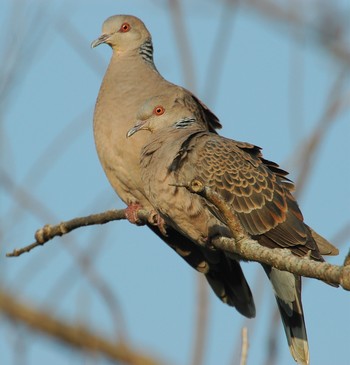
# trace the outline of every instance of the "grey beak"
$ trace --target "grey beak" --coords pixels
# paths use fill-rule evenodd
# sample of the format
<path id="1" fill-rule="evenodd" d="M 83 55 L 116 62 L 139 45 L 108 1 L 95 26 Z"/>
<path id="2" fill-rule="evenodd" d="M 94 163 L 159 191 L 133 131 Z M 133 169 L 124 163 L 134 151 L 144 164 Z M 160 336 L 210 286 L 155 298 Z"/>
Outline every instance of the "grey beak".
<path id="1" fill-rule="evenodd" d="M 127 138 L 131 137 L 133 135 L 140 130 L 144 128 L 143 127 L 145 123 L 145 121 L 139 120 L 141 121 L 137 121 L 137 122 L 134 126 L 134 127 L 129 130 L 126 135 Z"/>
<path id="2" fill-rule="evenodd" d="M 105 42 L 109 39 L 110 35 L 111 34 L 102 34 L 102 35 L 91 43 L 91 48 L 94 48 L 103 43 L 107 43 Z"/>

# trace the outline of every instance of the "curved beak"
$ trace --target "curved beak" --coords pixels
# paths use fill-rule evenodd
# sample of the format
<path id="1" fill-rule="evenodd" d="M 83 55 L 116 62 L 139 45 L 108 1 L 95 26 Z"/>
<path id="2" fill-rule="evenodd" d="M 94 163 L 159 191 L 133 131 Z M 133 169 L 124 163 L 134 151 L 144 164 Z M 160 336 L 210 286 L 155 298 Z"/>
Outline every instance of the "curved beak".
<path id="1" fill-rule="evenodd" d="M 94 48 L 103 43 L 107 43 L 105 42 L 109 39 L 110 35 L 111 34 L 102 34 L 102 35 L 91 43 L 91 48 Z"/>
<path id="2" fill-rule="evenodd" d="M 129 130 L 126 135 L 127 138 L 131 137 L 133 135 L 137 132 L 141 130 L 149 129 L 145 126 L 145 125 L 147 121 L 145 120 L 138 120 L 134 126 L 134 127 Z"/>

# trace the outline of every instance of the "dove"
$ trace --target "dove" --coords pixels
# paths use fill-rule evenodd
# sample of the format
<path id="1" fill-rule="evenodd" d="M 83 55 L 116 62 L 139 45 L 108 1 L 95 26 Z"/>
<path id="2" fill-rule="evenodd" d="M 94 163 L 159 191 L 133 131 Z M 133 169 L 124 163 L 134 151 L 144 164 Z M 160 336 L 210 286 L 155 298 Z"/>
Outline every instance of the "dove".
<path id="1" fill-rule="evenodd" d="M 274 162 L 264 159 L 260 148 L 252 144 L 233 140 L 220 136 L 203 128 L 203 124 L 193 112 L 188 108 L 185 100 L 168 94 L 164 94 L 150 98 L 140 109 L 135 124 L 127 133 L 128 139 L 137 133 L 149 137 L 140 154 L 141 175 L 148 198 L 166 224 L 172 227 L 193 241 L 198 247 L 211 249 L 210 240 L 215 237 L 232 237 L 221 213 L 203 197 L 193 194 L 183 187 L 194 179 L 199 179 L 203 184 L 219 194 L 226 202 L 241 224 L 246 233 L 260 244 L 270 248 L 286 248 L 299 257 L 307 256 L 316 261 L 323 261 L 322 254 L 338 254 L 338 250 L 326 240 L 304 223 L 303 216 L 293 195 L 294 185 L 287 177 L 287 172 L 283 170 Z M 267 265 L 262 265 L 271 281 L 292 356 L 300 364 L 309 364 L 309 351 L 301 297 L 301 278 L 291 273 L 278 270 Z"/>

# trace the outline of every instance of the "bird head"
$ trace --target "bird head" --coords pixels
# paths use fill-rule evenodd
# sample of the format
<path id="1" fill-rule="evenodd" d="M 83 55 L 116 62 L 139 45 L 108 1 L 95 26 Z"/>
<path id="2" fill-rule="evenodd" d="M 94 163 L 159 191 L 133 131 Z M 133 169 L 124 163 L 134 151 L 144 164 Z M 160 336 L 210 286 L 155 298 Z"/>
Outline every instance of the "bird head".
<path id="1" fill-rule="evenodd" d="M 160 96 L 156 96 L 149 99 L 146 102 L 140 109 L 137 115 L 137 122 L 127 133 L 127 137 L 130 137 L 137 132 L 141 130 L 147 130 L 151 132 L 154 132 L 168 127 L 181 128 L 185 127 L 186 121 L 195 121 L 193 114 L 180 100 L 181 100 L 177 95 L 165 94 Z"/>
<path id="2" fill-rule="evenodd" d="M 110 17 L 104 21 L 101 35 L 91 43 L 91 47 L 94 48 L 101 44 L 106 43 L 115 51 L 122 52 L 139 49 L 142 44 L 151 39 L 151 36 L 143 22 L 136 17 L 129 15 L 116 15 Z"/>

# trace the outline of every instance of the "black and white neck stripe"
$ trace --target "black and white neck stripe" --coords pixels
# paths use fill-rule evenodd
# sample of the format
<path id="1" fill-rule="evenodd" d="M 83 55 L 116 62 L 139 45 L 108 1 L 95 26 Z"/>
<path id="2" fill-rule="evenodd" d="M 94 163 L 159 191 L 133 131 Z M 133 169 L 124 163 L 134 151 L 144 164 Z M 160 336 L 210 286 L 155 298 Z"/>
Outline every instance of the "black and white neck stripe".
<path id="1" fill-rule="evenodd" d="M 155 69 L 156 69 L 154 64 L 153 57 L 153 45 L 151 39 L 148 39 L 141 45 L 139 49 L 139 53 L 144 61 L 154 68 Z"/>
<path id="2" fill-rule="evenodd" d="M 183 129 L 188 127 L 196 122 L 197 121 L 193 118 L 186 117 L 182 119 L 175 123 L 175 128 L 178 129 Z"/>

